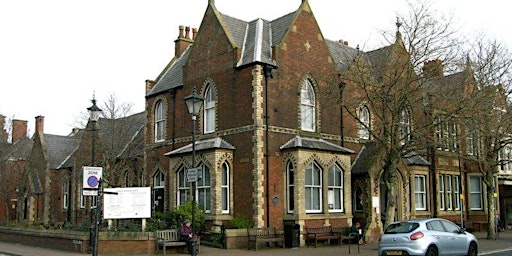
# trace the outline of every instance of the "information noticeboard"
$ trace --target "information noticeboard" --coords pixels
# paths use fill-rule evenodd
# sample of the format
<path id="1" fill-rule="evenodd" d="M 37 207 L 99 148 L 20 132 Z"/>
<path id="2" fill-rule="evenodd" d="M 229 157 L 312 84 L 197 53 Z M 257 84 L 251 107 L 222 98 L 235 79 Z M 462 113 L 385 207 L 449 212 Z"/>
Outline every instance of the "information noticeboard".
<path id="1" fill-rule="evenodd" d="M 104 212 L 104 219 L 116 219 L 139 218 L 151 218 L 151 187 L 127 187 L 125 188 L 104 188 L 103 200 Z"/>

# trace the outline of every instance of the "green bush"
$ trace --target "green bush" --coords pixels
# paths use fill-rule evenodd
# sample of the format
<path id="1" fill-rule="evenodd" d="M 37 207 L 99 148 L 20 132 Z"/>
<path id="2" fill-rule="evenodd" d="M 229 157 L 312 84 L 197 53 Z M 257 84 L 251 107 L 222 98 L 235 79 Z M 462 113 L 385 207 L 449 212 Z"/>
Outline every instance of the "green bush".
<path id="1" fill-rule="evenodd" d="M 182 205 L 171 210 L 170 214 L 171 216 L 171 227 L 174 228 L 179 228 L 182 223 L 187 219 L 192 221 L 192 202 L 188 202 Z M 202 226 L 204 222 L 204 212 L 200 209 L 199 208 L 197 204 L 195 204 L 195 215 L 194 230 L 199 230 L 199 227 L 203 227 Z"/>
<path id="2" fill-rule="evenodd" d="M 253 226 L 251 222 L 248 217 L 244 216 L 236 216 L 231 220 L 230 221 L 230 228 L 241 229 L 250 228 Z"/>

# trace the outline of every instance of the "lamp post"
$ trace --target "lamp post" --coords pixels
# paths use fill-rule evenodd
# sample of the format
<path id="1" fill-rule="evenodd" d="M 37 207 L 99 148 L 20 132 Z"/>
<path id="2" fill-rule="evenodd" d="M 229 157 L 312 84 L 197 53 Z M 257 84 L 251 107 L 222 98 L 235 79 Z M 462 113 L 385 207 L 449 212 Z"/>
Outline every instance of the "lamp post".
<path id="1" fill-rule="evenodd" d="M 198 95 L 195 86 L 192 93 L 192 94 L 184 98 L 189 112 L 192 116 L 193 125 L 192 128 L 192 168 L 195 168 L 195 142 L 196 120 L 204 100 L 205 99 Z M 192 189 L 192 232 L 195 237 L 195 224 L 196 192 L 196 184 L 197 178 L 193 181 L 191 181 Z M 193 256 L 197 255 L 196 248 L 196 240 L 193 236 L 191 255 Z"/>
<path id="2" fill-rule="evenodd" d="M 96 105 L 96 101 L 94 97 L 91 101 L 93 105 L 87 109 L 90 115 L 90 120 L 92 123 L 92 130 L 91 128 L 92 133 L 91 156 L 91 165 L 94 166 L 95 164 L 95 140 L 96 124 L 99 119 L 100 114 L 102 110 Z M 99 182 L 97 194 L 95 195 L 96 203 L 95 213 L 94 226 L 94 233 L 90 231 L 90 235 L 95 239 L 90 239 L 92 247 L 92 256 L 98 256 L 98 240 L 99 218 L 99 195 L 101 188 L 101 179 Z M 91 218 L 92 216 L 92 200 L 91 202 Z"/>

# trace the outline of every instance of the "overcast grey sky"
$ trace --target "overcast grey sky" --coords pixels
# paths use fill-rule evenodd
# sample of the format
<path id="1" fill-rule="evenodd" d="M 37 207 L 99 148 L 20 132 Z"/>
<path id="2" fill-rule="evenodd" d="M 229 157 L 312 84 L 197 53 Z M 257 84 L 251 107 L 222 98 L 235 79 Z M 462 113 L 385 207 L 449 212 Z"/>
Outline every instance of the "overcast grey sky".
<path id="1" fill-rule="evenodd" d="M 45 116 L 45 133 L 64 135 L 69 134 L 76 119 L 91 105 L 90 101 L 94 92 L 99 103 L 114 93 L 120 101 L 132 103 L 134 112 L 144 111 L 145 79 L 155 79 L 174 55 L 174 41 L 177 37 L 179 25 L 199 28 L 208 0 L 190 0 L 186 1 L 162 0 L 0 0 L 0 114 L 13 118 L 29 121 L 30 134 L 34 129 L 34 117 L 40 115 Z M 330 0 L 308 0 L 325 38 L 333 40 L 343 39 L 353 46 L 360 45 L 364 51 L 373 49 L 382 38 L 378 30 L 395 28 L 396 12 L 403 12 L 408 9 L 405 0 L 364 0 L 352 1 Z M 466 34 L 475 31 L 483 31 L 490 36 L 504 42 L 512 49 L 512 23 L 508 21 L 512 4 L 506 0 L 432 0 L 435 9 L 455 17 L 457 23 Z M 258 18 L 272 20 L 296 10 L 302 0 L 215 0 L 216 8 L 224 14 L 248 21 Z"/>

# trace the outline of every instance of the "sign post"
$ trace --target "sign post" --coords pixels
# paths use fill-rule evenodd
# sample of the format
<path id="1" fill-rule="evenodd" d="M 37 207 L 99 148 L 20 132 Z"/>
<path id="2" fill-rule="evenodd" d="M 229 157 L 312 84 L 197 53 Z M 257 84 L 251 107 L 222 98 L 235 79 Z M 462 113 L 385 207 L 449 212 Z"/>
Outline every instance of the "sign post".
<path id="1" fill-rule="evenodd" d="M 100 181 L 102 177 L 102 167 L 97 167 L 83 166 L 83 195 L 86 196 L 97 196 L 99 187 Z"/>

